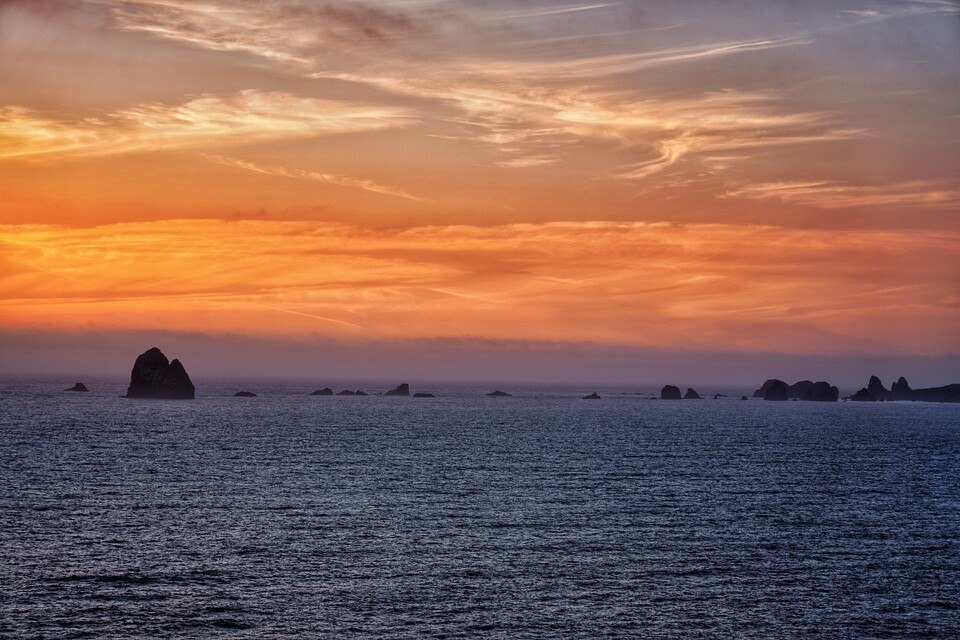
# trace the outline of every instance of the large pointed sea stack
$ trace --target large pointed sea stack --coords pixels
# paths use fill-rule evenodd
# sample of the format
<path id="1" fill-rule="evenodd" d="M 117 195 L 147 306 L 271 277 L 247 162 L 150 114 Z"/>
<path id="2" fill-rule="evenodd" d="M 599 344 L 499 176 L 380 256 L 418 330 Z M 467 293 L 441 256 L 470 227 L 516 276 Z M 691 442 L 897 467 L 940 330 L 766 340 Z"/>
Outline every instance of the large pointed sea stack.
<path id="1" fill-rule="evenodd" d="M 892 400 L 892 394 L 883 385 L 880 379 L 876 376 L 871 375 L 868 384 L 866 388 L 871 395 L 878 401 L 883 401 Z"/>
<path id="2" fill-rule="evenodd" d="M 188 375 L 179 360 L 168 361 L 167 357 L 157 348 L 153 347 L 139 356 L 136 360 L 131 373 L 131 382 L 126 395 L 127 398 L 172 399 L 195 399 L 195 389 Z"/>

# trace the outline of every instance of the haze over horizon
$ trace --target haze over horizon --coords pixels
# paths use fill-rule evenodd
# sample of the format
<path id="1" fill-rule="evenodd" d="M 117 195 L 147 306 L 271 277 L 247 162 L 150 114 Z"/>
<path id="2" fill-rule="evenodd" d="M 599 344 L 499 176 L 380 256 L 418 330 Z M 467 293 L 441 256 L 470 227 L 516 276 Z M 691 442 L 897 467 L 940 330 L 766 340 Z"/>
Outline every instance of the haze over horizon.
<path id="1" fill-rule="evenodd" d="M 152 345 L 185 362 L 192 376 L 321 377 L 486 380 L 761 383 L 766 377 L 826 379 L 843 386 L 863 385 L 870 373 L 926 387 L 960 380 L 960 6 L 945 0 L 658 2 L 399 0 L 364 1 L 0 0 L 0 353 L 0 373 L 126 374 L 135 356 Z"/>

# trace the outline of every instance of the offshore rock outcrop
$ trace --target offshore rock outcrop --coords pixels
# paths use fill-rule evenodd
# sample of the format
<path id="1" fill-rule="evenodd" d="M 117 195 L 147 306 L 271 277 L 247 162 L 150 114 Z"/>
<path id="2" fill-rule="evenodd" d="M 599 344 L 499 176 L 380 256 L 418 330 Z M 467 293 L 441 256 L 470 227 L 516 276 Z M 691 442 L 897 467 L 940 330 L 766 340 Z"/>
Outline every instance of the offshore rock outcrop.
<path id="1" fill-rule="evenodd" d="M 596 400 L 601 399 L 601 397 L 598 393 L 594 392 L 591 394 L 583 397 L 583 399 Z"/>
<path id="2" fill-rule="evenodd" d="M 681 392 L 679 388 L 673 385 L 665 385 L 661 390 L 660 398 L 663 400 L 681 400 L 682 398 Z"/>
<path id="3" fill-rule="evenodd" d="M 158 348 L 154 347 L 138 356 L 135 362 L 131 374 L 131 381 L 126 394 L 126 398 L 167 399 L 195 399 L 195 388 L 187 373 L 179 360 L 175 359 L 171 362 Z"/>
<path id="4" fill-rule="evenodd" d="M 910 400 L 912 395 L 912 391 L 905 377 L 901 376 L 897 381 L 893 383 L 891 390 L 891 395 L 893 400 Z"/>
<path id="5" fill-rule="evenodd" d="M 871 376 L 866 389 L 877 401 L 885 401 L 892 400 L 892 393 L 885 388 L 880 380 L 877 376 Z"/>
<path id="6" fill-rule="evenodd" d="M 788 387 L 788 397 L 792 399 L 797 399 L 807 401 L 834 402 L 839 399 L 839 392 L 838 388 L 824 381 L 819 381 L 815 383 L 808 380 L 804 380 L 796 383 Z"/>
<path id="7" fill-rule="evenodd" d="M 77 382 L 73 387 L 64 390 L 64 391 L 77 392 L 88 392 L 89 390 L 85 385 L 85 384 L 81 382 Z"/>
<path id="8" fill-rule="evenodd" d="M 871 376 L 867 387 L 861 389 L 848 399 L 855 401 L 905 401 L 951 403 L 960 403 L 960 383 L 956 383 L 937 387 L 917 389 L 912 389 L 906 379 L 901 376 L 892 386 L 891 390 L 887 390 L 877 376 Z"/>
<path id="9" fill-rule="evenodd" d="M 511 394 L 498 390 L 494 391 L 486 394 L 487 397 L 511 397 Z"/>
<path id="10" fill-rule="evenodd" d="M 862 388 L 853 395 L 848 398 L 852 401 L 865 402 L 876 402 L 877 398 L 871 394 L 867 388 Z"/>
<path id="11" fill-rule="evenodd" d="M 776 379 L 771 381 L 768 386 L 765 382 L 766 389 L 763 396 L 763 400 L 774 401 L 787 401 L 789 398 L 788 388 L 785 382 Z"/>
<path id="12" fill-rule="evenodd" d="M 764 398 L 767 392 L 772 385 L 779 381 L 776 379 L 767 379 L 761 386 L 761 387 L 755 390 L 752 397 Z"/>
<path id="13" fill-rule="evenodd" d="M 322 389 L 316 390 L 308 395 L 315 396 L 333 396 L 334 394 L 333 390 L 328 387 Z"/>
<path id="14" fill-rule="evenodd" d="M 422 392 L 418 392 L 414 394 L 413 395 L 414 398 L 434 398 L 435 394 Z"/>
<path id="15" fill-rule="evenodd" d="M 688 388 L 682 399 L 701 399 L 701 397 L 693 388 Z"/>
<path id="16" fill-rule="evenodd" d="M 393 389 L 387 392 L 383 395 L 390 396 L 410 396 L 410 391 L 408 383 L 404 383 Z"/>
<path id="17" fill-rule="evenodd" d="M 839 399 L 839 392 L 838 388 L 825 381 L 813 382 L 809 380 L 804 380 L 788 385 L 777 379 L 767 379 L 759 389 L 755 390 L 753 397 L 759 397 L 765 399 L 770 389 L 779 383 L 783 383 L 786 388 L 786 399 L 793 399 L 807 401 L 834 402 Z"/>
<path id="18" fill-rule="evenodd" d="M 234 397 L 257 397 L 257 394 L 254 393 L 249 391 L 239 391 L 234 394 Z"/>

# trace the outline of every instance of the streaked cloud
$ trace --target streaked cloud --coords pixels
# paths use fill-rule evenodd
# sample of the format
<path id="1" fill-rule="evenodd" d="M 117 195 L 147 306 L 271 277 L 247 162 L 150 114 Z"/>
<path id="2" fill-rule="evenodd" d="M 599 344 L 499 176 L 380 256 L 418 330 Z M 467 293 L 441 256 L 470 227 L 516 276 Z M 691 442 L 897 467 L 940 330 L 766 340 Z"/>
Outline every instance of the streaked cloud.
<path id="1" fill-rule="evenodd" d="M 884 346 L 915 353 L 937 353 L 946 345 L 960 346 L 950 329 L 960 320 L 955 274 L 943 269 L 960 248 L 959 234 L 794 230 L 765 226 L 699 225 L 593 222 L 476 226 L 416 227 L 388 230 L 324 223 L 208 220 L 114 225 L 82 229 L 44 226 L 2 227 L 5 259 L 14 266 L 0 280 L 3 329 L 69 327 L 160 329 L 285 336 L 310 333 L 381 340 L 443 337 L 600 343 L 665 348 L 702 348 L 719 345 L 736 351 L 847 352 Z"/>
<path id="2" fill-rule="evenodd" d="M 960 145 L 957 3 L 935 0 L 736 3 L 656 0 L 641 3 L 610 0 L 75 0 L 61 2 L 0 2 L 0 215 L 8 225 L 0 229 L 0 329 L 158 329 L 266 336 L 328 335 L 380 339 L 587 342 L 640 347 L 838 353 L 897 349 L 925 355 L 957 351 L 957 270 Z"/>
<path id="3" fill-rule="evenodd" d="M 136 105 L 96 118 L 67 122 L 49 119 L 22 107 L 0 108 L 0 158 L 49 156 L 92 155 L 204 147 L 233 146 L 280 139 L 369 131 L 405 125 L 412 121 L 405 111 L 395 108 L 369 106 L 300 97 L 280 92 L 263 92 L 248 90 L 233 96 L 199 96 L 179 105 L 146 104 Z"/>
<path id="4" fill-rule="evenodd" d="M 349 188 L 362 190 L 417 201 L 423 201 L 426 199 L 415 196 L 393 187 L 379 184 L 374 181 L 313 171 L 309 171 L 272 166 L 265 166 L 252 162 L 221 155 L 207 155 L 208 159 L 223 165 L 262 174 L 286 178 L 327 183 Z"/>
<path id="5" fill-rule="evenodd" d="M 829 181 L 765 183 L 743 187 L 726 193 L 727 197 L 735 197 L 778 200 L 786 203 L 808 205 L 819 208 L 832 209 L 863 207 L 907 207 L 913 209 L 925 207 L 947 207 L 960 205 L 960 186 L 956 182 L 942 181 L 916 180 L 912 181 L 874 186 L 852 185 Z"/>

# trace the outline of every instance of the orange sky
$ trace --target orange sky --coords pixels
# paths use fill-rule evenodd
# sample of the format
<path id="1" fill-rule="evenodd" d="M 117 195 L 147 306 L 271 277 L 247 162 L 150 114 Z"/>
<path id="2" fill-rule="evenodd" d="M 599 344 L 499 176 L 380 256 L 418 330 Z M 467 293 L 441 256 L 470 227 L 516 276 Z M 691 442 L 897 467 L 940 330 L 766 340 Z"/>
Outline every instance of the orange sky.
<path id="1" fill-rule="evenodd" d="M 955 3 L 939 0 L 791 2 L 613 2 L 409 0 L 364 1 L 0 0 L 0 330 L 8 341 L 19 335 L 83 336 L 91 332 L 248 336 L 251 340 L 314 341 L 492 340 L 616 348 L 838 357 L 882 352 L 907 357 L 954 357 L 960 350 L 960 12 Z"/>

